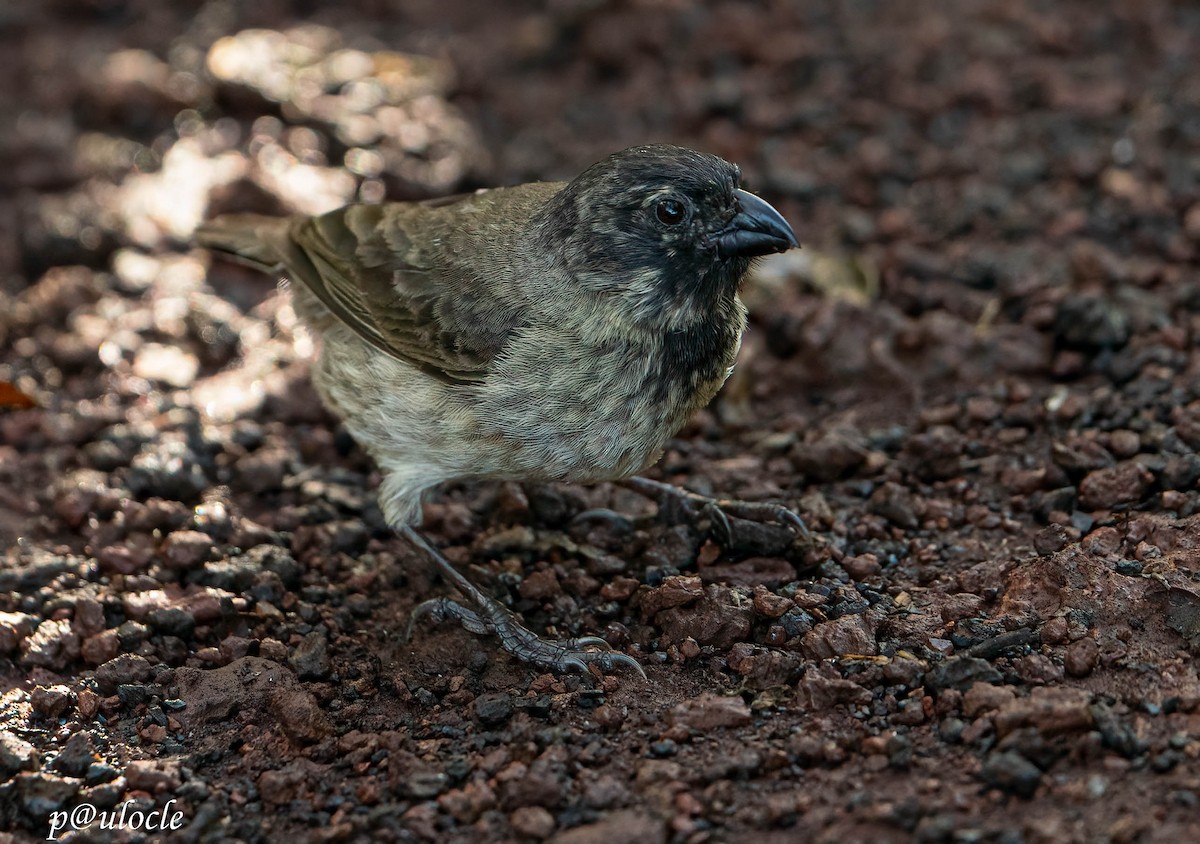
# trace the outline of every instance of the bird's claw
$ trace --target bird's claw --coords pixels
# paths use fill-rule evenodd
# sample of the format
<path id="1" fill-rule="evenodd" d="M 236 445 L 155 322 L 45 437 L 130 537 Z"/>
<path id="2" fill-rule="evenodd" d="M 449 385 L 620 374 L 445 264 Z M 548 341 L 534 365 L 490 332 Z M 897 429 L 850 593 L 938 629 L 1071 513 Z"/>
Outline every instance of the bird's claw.
<path id="1" fill-rule="evenodd" d="M 792 527 L 801 535 L 807 537 L 811 536 L 806 524 L 800 516 L 790 509 L 781 505 L 768 502 L 753 502 L 722 499 L 724 500 L 712 500 L 708 507 L 720 514 L 720 518 L 727 529 L 729 524 L 727 516 L 732 515 L 739 518 L 760 521 L 772 520 L 782 525 Z"/>
<path id="2" fill-rule="evenodd" d="M 663 482 L 639 477 L 631 477 L 622 482 L 627 486 L 644 495 L 661 499 L 666 496 L 673 496 L 700 506 L 704 514 L 713 522 L 713 526 L 726 542 L 733 542 L 733 531 L 729 516 L 755 521 L 774 521 L 786 527 L 790 527 L 807 539 L 811 534 L 802 518 L 790 509 L 782 505 L 769 502 L 756 502 L 728 499 L 717 499 Z"/>
<path id="3" fill-rule="evenodd" d="M 596 665 L 602 672 L 610 672 L 622 667 L 633 668 L 644 680 L 646 676 L 641 664 L 626 654 L 614 651 L 607 641 L 594 635 L 561 640 L 550 640 L 541 638 L 523 626 L 515 615 L 489 597 L 482 613 L 447 598 L 437 598 L 422 603 L 413 610 L 406 637 L 410 634 L 414 625 L 420 618 L 429 617 L 437 621 L 456 620 L 468 631 L 477 634 L 491 634 L 496 636 L 505 650 L 518 659 L 540 668 L 560 673 L 572 670 L 585 674 L 590 674 L 589 665 Z"/>

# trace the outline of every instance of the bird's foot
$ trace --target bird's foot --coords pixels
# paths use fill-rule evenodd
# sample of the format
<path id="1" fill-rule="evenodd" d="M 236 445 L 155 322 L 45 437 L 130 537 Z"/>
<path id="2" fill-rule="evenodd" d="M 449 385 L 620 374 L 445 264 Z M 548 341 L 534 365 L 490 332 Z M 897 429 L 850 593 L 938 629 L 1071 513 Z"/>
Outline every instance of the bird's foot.
<path id="1" fill-rule="evenodd" d="M 622 483 L 640 494 L 660 500 L 668 495 L 698 506 L 709 517 L 718 533 L 728 542 L 733 542 L 734 532 L 729 517 L 759 522 L 772 521 L 793 529 L 803 537 L 809 537 L 810 533 L 802 518 L 787 507 L 769 502 L 755 502 L 709 497 L 668 483 L 640 477 L 626 478 Z"/>
<path id="2" fill-rule="evenodd" d="M 590 665 L 596 665 L 602 672 L 611 672 L 620 667 L 628 667 L 637 671 L 644 679 L 646 675 L 641 665 L 633 658 L 626 654 L 614 651 L 604 639 L 590 636 L 560 640 L 543 639 L 525 627 L 517 616 L 493 599 L 487 598 L 487 605 L 477 611 L 448 598 L 437 598 L 422 603 L 414 609 L 409 626 L 409 632 L 419 619 L 427 617 L 437 621 L 456 620 L 467 630 L 476 634 L 491 634 L 496 636 L 504 649 L 518 659 L 537 667 L 559 673 L 574 670 L 587 675 Z"/>
<path id="3" fill-rule="evenodd" d="M 422 536 L 411 527 L 403 526 L 399 532 L 429 556 L 439 569 L 463 594 L 471 607 L 447 598 L 432 599 L 417 606 L 413 611 L 408 628 L 408 636 L 419 618 L 429 617 L 437 621 L 456 620 L 471 633 L 496 635 L 504 649 L 518 659 L 540 668 L 560 673 L 573 670 L 587 674 L 592 664 L 606 673 L 621 667 L 632 667 L 645 679 L 645 672 L 637 661 L 626 654 L 614 651 L 606 641 L 597 637 L 583 637 L 561 640 L 542 639 L 523 625 L 519 617 L 494 599 L 486 595 L 459 571 Z"/>

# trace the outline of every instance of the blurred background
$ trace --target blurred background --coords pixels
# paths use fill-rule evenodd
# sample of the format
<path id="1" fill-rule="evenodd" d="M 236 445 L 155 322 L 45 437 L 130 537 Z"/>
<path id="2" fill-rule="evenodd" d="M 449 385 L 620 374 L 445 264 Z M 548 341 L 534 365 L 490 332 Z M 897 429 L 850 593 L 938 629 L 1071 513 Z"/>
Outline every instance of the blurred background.
<path id="1" fill-rule="evenodd" d="M 1195 3 L 1001 2 L 932 3 L 632 0 L 554 0 L 550 2 L 418 0 L 154 2 L 150 0 L 27 0 L 0 9 L 3 209 L 0 213 L 0 284 L 11 294 L 54 263 L 101 266 L 121 244 L 183 246 L 197 217 L 235 205 L 315 212 L 352 199 L 410 198 L 491 184 L 569 177 L 607 152 L 638 143 L 669 140 L 715 152 L 741 164 L 748 184 L 782 206 L 808 243 L 868 254 L 889 273 L 960 279 L 977 286 L 1003 284 L 1032 271 L 1059 272 L 1037 250 L 1050 236 L 1062 252 L 1078 239 L 1179 261 L 1190 257 L 1200 225 L 1197 201 L 1200 83 L 1195 67 L 1200 10 Z"/>

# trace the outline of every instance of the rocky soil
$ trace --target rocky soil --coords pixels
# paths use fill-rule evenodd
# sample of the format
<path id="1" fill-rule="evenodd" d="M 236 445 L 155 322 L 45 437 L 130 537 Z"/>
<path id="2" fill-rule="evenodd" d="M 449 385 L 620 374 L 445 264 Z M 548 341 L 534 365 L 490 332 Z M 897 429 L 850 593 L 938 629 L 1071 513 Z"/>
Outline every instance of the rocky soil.
<path id="1" fill-rule="evenodd" d="M 0 549 L 0 840 L 44 840 L 55 814 L 81 806 L 179 809 L 184 821 L 168 840 L 687 842 L 731 841 L 1112 842 L 1200 840 L 1200 256 L 1200 6 L 1190 2 L 696 3 L 620 0 L 378 2 L 51 0 L 0 8 Z M 727 536 L 701 515 L 611 487 L 455 485 L 441 491 L 425 509 L 427 532 L 452 560 L 549 636 L 599 635 L 640 661 L 649 676 L 552 677 L 510 660 L 491 640 L 426 622 L 404 637 L 412 607 L 449 589 L 385 524 L 374 500 L 378 471 L 319 403 L 306 377 L 313 345 L 275 281 L 219 263 L 189 245 L 196 224 L 223 210 L 316 213 L 353 200 L 408 199 L 573 173 L 613 149 L 659 139 L 711 150 L 743 165 L 744 181 L 791 218 L 806 248 L 762 265 L 744 294 L 753 320 L 735 377 L 674 441 L 654 475 L 702 492 L 787 503 L 805 516 L 812 537 L 736 518 Z M 145 840 L 144 833 L 92 831 L 74 840 Z"/>

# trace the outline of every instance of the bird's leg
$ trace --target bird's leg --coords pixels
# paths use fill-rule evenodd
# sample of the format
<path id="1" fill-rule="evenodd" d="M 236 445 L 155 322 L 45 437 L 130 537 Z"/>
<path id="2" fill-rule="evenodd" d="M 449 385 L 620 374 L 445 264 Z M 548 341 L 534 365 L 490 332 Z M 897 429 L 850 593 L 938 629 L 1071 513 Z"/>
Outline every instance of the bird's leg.
<path id="1" fill-rule="evenodd" d="M 757 521 L 772 520 L 795 529 L 799 534 L 806 537 L 810 535 L 807 527 L 801 517 L 786 507 L 768 502 L 752 502 L 733 499 L 723 499 L 706 496 L 671 484 L 642 477 L 631 477 L 620 480 L 621 484 L 647 497 L 659 500 L 671 496 L 700 506 L 727 540 L 732 539 L 733 531 L 728 516 Z"/>
<path id="2" fill-rule="evenodd" d="M 560 640 L 542 639 L 524 626 L 519 617 L 494 599 L 488 596 L 460 572 L 419 533 L 410 526 L 399 527 L 399 532 L 433 561 L 441 572 L 465 597 L 470 607 L 447 598 L 432 599 L 417 606 L 413 611 L 408 630 L 422 617 L 430 617 L 438 621 L 455 619 L 468 631 L 478 634 L 490 633 L 496 636 L 504 649 L 518 659 L 538 667 L 561 673 L 571 670 L 588 673 L 588 666 L 594 664 L 603 671 L 611 671 L 621 666 L 631 667 L 645 678 L 645 672 L 637 661 L 624 653 L 614 652 L 605 640 L 591 636 Z"/>

